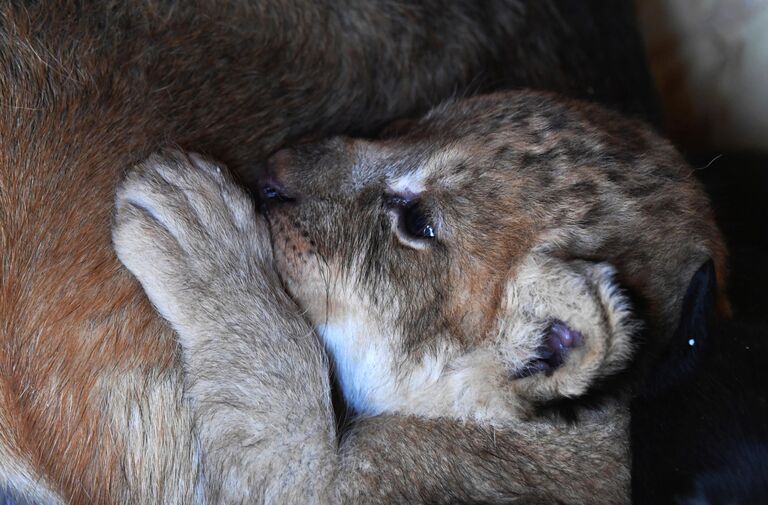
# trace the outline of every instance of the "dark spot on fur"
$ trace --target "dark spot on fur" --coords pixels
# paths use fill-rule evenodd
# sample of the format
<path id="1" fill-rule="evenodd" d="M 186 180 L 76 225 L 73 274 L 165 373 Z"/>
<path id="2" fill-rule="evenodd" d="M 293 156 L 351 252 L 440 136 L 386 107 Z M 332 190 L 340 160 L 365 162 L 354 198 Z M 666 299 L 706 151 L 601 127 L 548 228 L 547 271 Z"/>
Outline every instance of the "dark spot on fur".
<path id="1" fill-rule="evenodd" d="M 594 182 L 590 181 L 580 181 L 568 187 L 568 191 L 574 193 L 580 197 L 587 198 L 592 197 L 596 195 L 598 191 L 598 187 Z"/>
<path id="2" fill-rule="evenodd" d="M 635 198 L 644 198 L 650 196 L 661 189 L 662 185 L 658 183 L 649 183 L 647 184 L 643 184 L 630 187 L 627 193 L 630 197 Z"/>
<path id="3" fill-rule="evenodd" d="M 654 165 L 650 172 L 653 177 L 659 179 L 666 181 L 680 181 L 682 177 L 681 171 L 670 167 L 666 165 Z"/>
<path id="4" fill-rule="evenodd" d="M 508 146 L 503 146 L 496 151 L 493 157 L 494 161 L 497 162 L 506 160 L 510 156 L 511 152 L 511 148 Z"/>
<path id="5" fill-rule="evenodd" d="M 617 170 L 608 170 L 605 175 L 610 182 L 617 185 L 623 185 L 626 181 L 626 176 L 621 172 Z"/>
<path id="6" fill-rule="evenodd" d="M 548 116 L 549 126 L 550 129 L 558 131 L 566 128 L 569 126 L 570 122 L 565 114 L 556 112 Z"/>
<path id="7" fill-rule="evenodd" d="M 523 152 L 520 159 L 521 165 L 525 167 L 531 166 L 536 164 L 540 161 L 540 157 L 530 152 Z"/>
<path id="8" fill-rule="evenodd" d="M 627 165 L 633 165 L 637 162 L 639 158 L 639 154 L 634 151 L 626 150 L 618 150 L 610 155 L 617 162 Z"/>
<path id="9" fill-rule="evenodd" d="M 601 223 L 605 219 L 606 215 L 605 209 L 599 206 L 595 206 L 590 208 L 581 218 L 579 221 L 579 225 L 584 228 L 591 228 Z"/>
<path id="10" fill-rule="evenodd" d="M 591 160 L 595 157 L 595 153 L 594 149 L 580 141 L 573 139 L 561 141 L 557 146 L 559 153 L 572 160 L 577 161 L 582 161 Z"/>

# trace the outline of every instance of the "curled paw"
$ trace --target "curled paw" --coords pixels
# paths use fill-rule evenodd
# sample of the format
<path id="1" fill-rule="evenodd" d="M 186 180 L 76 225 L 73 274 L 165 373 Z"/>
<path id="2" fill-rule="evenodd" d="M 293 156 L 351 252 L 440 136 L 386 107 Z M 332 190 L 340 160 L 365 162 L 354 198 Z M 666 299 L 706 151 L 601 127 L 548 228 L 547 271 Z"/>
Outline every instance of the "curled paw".
<path id="1" fill-rule="evenodd" d="M 226 297 L 226 288 L 247 283 L 249 276 L 258 276 L 271 269 L 271 247 L 263 218 L 256 214 L 252 200 L 233 180 L 226 169 L 195 154 L 167 150 L 153 155 L 129 170 L 117 188 L 113 229 L 113 243 L 118 257 L 140 282 L 151 300 L 164 317 L 172 323 L 179 323 L 200 307 L 195 306 L 205 292 L 213 290 Z"/>
<path id="2" fill-rule="evenodd" d="M 518 324 L 515 334 L 508 335 L 513 348 L 522 353 L 527 349 L 527 358 L 518 358 L 512 372 L 514 389 L 523 397 L 533 401 L 545 401 L 582 395 L 599 380 L 617 372 L 627 364 L 632 352 L 632 338 L 636 331 L 637 324 L 631 316 L 629 303 L 614 279 L 614 269 L 608 264 L 536 258 L 528 262 L 520 278 L 525 279 L 516 286 L 513 309 L 515 316 L 529 324 Z M 525 342 L 527 347 L 520 351 L 520 342 Z"/>

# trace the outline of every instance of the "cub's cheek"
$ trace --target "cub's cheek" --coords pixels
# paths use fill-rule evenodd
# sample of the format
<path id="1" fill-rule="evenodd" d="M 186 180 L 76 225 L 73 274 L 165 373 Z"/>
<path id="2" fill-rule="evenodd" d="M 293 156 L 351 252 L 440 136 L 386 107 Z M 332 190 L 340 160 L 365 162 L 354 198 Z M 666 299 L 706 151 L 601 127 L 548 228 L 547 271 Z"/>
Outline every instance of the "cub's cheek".
<path id="1" fill-rule="evenodd" d="M 320 263 L 316 257 L 301 250 L 288 239 L 273 235 L 274 262 L 276 269 L 285 289 L 304 311 L 316 312 L 316 306 L 325 304 L 324 300 L 328 297 L 328 287 L 327 276 L 320 271 Z"/>

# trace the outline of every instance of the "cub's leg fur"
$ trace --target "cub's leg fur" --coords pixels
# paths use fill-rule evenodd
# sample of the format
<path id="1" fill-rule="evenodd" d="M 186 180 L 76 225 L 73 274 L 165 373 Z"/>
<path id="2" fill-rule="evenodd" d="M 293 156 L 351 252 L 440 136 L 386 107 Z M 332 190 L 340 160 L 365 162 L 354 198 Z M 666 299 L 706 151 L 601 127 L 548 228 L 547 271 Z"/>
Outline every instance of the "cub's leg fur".
<path id="1" fill-rule="evenodd" d="M 119 257 L 138 278 L 158 311 L 175 327 L 182 345 L 187 376 L 187 392 L 193 403 L 206 465 L 204 474 L 218 476 L 206 482 L 212 502 L 245 502 L 255 491 L 256 503 L 273 497 L 317 498 L 322 491 L 314 480 L 334 465 L 328 458 L 334 444 L 327 378 L 320 348 L 281 287 L 271 265 L 271 250 L 264 219 L 254 214 L 252 201 L 218 167 L 195 156 L 176 152 L 153 156 L 129 174 L 118 189 L 113 240 Z M 278 473 L 269 469 L 286 465 Z"/>
<path id="2" fill-rule="evenodd" d="M 268 235 L 263 218 L 254 212 L 252 203 L 221 168 L 196 156 L 174 152 L 154 156 L 131 171 L 118 189 L 113 239 L 119 258 L 139 279 L 153 303 L 177 331 L 182 346 L 189 398 L 198 424 L 205 469 L 205 489 L 211 502 L 236 503 L 270 501 L 282 503 L 392 502 L 445 503 L 471 499 L 494 503 L 531 502 L 585 503 L 600 495 L 600 503 L 626 503 L 628 475 L 624 417 L 617 406 L 574 426 L 532 422 L 497 430 L 452 421 L 386 416 L 361 420 L 338 447 L 329 397 L 328 369 L 314 335 L 275 277 Z"/>

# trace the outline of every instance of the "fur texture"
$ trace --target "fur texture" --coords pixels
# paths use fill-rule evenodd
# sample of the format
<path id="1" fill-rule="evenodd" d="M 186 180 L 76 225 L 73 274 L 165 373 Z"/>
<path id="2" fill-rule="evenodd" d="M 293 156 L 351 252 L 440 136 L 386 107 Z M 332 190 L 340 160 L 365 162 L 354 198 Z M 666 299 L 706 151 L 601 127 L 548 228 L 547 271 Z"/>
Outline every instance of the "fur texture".
<path id="1" fill-rule="evenodd" d="M 319 323 L 365 304 L 368 322 L 381 315 L 384 328 L 396 320 L 406 351 L 417 354 L 446 338 L 460 345 L 471 345 L 493 332 L 510 287 L 506 284 L 532 252 L 561 260 L 606 261 L 616 267 L 619 283 L 630 291 L 637 314 L 646 322 L 651 338 L 646 347 L 650 353 L 664 346 L 677 324 L 681 304 L 690 276 L 700 264 L 712 257 L 721 283 L 725 272 L 725 249 L 705 193 L 680 155 L 644 125 L 586 103 L 565 101 L 544 93 L 524 92 L 490 95 L 444 104 L 376 141 L 339 137 L 317 143 L 302 144 L 274 155 L 262 186 L 283 193 L 267 207 L 280 269 L 289 290 L 309 312 L 310 319 Z M 430 224 L 434 238 L 414 237 L 413 223 Z"/>
<path id="2" fill-rule="evenodd" d="M 420 2 L 418 6 L 387 0 L 365 2 L 239 1 L 64 1 L 6 2 L 0 4 L 0 461 L 0 489 L 46 503 L 188 503 L 196 500 L 201 471 L 198 440 L 188 407 L 182 400 L 182 376 L 175 339 L 111 251 L 109 229 L 114 187 L 125 169 L 168 143 L 191 147 L 222 159 L 246 182 L 254 179 L 258 163 L 285 143 L 308 134 L 319 136 L 345 131 L 369 131 L 395 117 L 411 115 L 454 93 L 498 85 L 548 87 L 642 109 L 648 89 L 628 97 L 624 80 L 648 84 L 639 59 L 639 44 L 627 53 L 624 28 L 617 44 L 603 43 L 603 31 L 588 12 L 571 12 L 551 2 Z M 588 482 L 584 489 L 567 491 L 567 500 L 579 502 L 598 491 L 621 502 L 628 477 L 615 458 L 624 457 L 623 426 L 591 424 L 568 428 L 543 427 L 533 437 L 447 423 L 386 418 L 365 422 L 347 442 L 359 456 L 348 468 L 350 482 L 362 482 L 357 492 L 371 501 L 412 501 L 499 500 L 532 495 L 545 499 L 560 492 L 562 479 Z M 586 436 L 618 441 L 607 455 L 569 454 Z M 612 80 L 586 62 L 595 60 L 594 47 L 610 48 L 599 61 L 607 68 L 627 68 Z M 554 454 L 568 455 L 568 469 L 548 465 Z M 317 362 L 313 343 L 298 354 Z M 631 8 L 621 8 L 622 26 L 629 26 Z M 510 463 L 506 455 L 523 452 L 528 459 Z M 207 476 L 227 475 L 222 468 L 211 468 Z M 600 480 L 605 473 L 618 476 L 611 483 Z"/>
<path id="3" fill-rule="evenodd" d="M 618 402 L 603 403 L 600 410 L 587 412 L 579 424 L 582 436 L 569 436 L 574 427 L 550 420 L 517 421 L 506 405 L 487 405 L 479 424 L 456 424 L 449 417 L 462 418 L 462 411 L 445 409 L 440 397 L 432 399 L 443 411 L 429 412 L 430 405 L 415 397 L 406 398 L 422 417 L 363 418 L 349 431 L 338 448 L 328 373 L 319 342 L 297 306 L 282 289 L 274 267 L 266 220 L 255 213 L 251 201 L 219 165 L 180 152 L 168 152 L 148 159 L 130 172 L 118 190 L 113 238 L 118 257 L 139 280 L 154 305 L 176 330 L 182 347 L 187 389 L 199 434 L 205 474 L 203 485 L 208 501 L 243 504 L 252 501 L 329 503 L 357 501 L 417 501 L 422 491 L 408 489 L 418 478 L 425 457 L 438 456 L 442 461 L 458 456 L 453 447 L 428 445 L 419 435 L 419 447 L 412 447 L 414 430 L 431 424 L 423 415 L 438 417 L 433 428 L 453 435 L 454 441 L 484 431 L 491 437 L 494 454 L 506 461 L 497 470 L 523 472 L 514 478 L 522 485 L 516 492 L 498 474 L 469 493 L 475 499 L 506 502 L 517 494 L 520 500 L 582 501 L 597 488 L 607 502 L 625 502 L 628 455 L 625 451 L 625 412 Z M 575 454 L 586 455 L 600 466 L 609 462 L 613 476 L 550 488 L 554 483 L 518 481 L 531 468 L 542 479 L 541 463 L 552 469 L 573 466 Z M 476 373 L 490 393 L 499 398 L 500 387 L 494 381 L 493 354 L 470 355 L 465 372 Z M 476 408 L 478 390 L 455 398 L 455 408 Z M 380 461 L 378 452 L 395 450 L 416 459 L 394 460 Z M 429 500 L 451 502 L 461 497 L 451 486 Z M 538 452 L 556 432 L 558 449 L 539 460 Z M 390 437 L 392 427 L 408 437 L 402 446 Z M 499 435 L 522 445 L 517 448 L 498 444 Z M 460 471 L 474 474 L 483 467 L 462 467 Z M 370 479 L 369 471 L 376 471 L 378 479 Z M 461 488 L 471 481 L 461 478 Z"/>
<path id="4" fill-rule="evenodd" d="M 558 418 L 539 418 L 525 403 L 581 396 L 596 381 L 624 368 L 632 348 L 627 302 L 616 290 L 612 268 L 579 259 L 601 257 L 621 266 L 618 272 L 646 307 L 643 313 L 660 344 L 671 336 L 662 330 L 679 312 L 689 273 L 705 257 L 722 266 L 723 246 L 703 192 L 673 149 L 646 129 L 593 107 L 531 92 L 492 95 L 440 106 L 405 132 L 378 142 L 339 138 L 278 153 L 261 181 L 273 244 L 268 241 L 266 223 L 219 165 L 177 152 L 153 157 L 130 173 L 118 192 L 114 243 L 121 260 L 141 282 L 152 302 L 178 332 L 207 468 L 221 470 L 227 478 L 207 483 L 208 496 L 238 503 L 255 494 L 266 500 L 334 502 L 364 489 L 348 466 L 371 456 L 348 441 L 358 439 L 370 418 L 353 427 L 337 453 L 326 366 L 303 312 L 318 327 L 334 359 L 347 399 L 365 415 L 394 412 L 418 415 L 405 422 L 423 423 L 425 417 L 436 417 L 443 430 L 452 428 L 452 419 L 470 420 L 487 429 L 513 430 L 538 448 L 541 430 L 564 430 Z M 583 334 L 584 339 L 550 375 L 515 376 L 540 347 L 543 322 L 560 317 Z M 608 414 L 625 423 L 624 398 L 620 396 L 578 411 L 581 428 Z M 615 458 L 616 442 L 590 435 L 568 450 Z M 601 484 L 614 487 L 601 501 L 622 500 L 621 480 L 629 464 L 628 455 L 613 460 L 620 473 L 604 478 Z M 404 217 L 418 208 L 437 233 L 417 237 Z M 593 489 L 593 483 L 571 482 L 551 499 L 566 502 Z M 275 266 L 302 310 L 287 297 L 275 279 Z M 532 455 L 508 453 L 509 463 L 527 465 Z M 549 468 L 570 466 L 559 452 L 549 458 Z M 618 126 L 633 136 L 611 134 Z"/>

